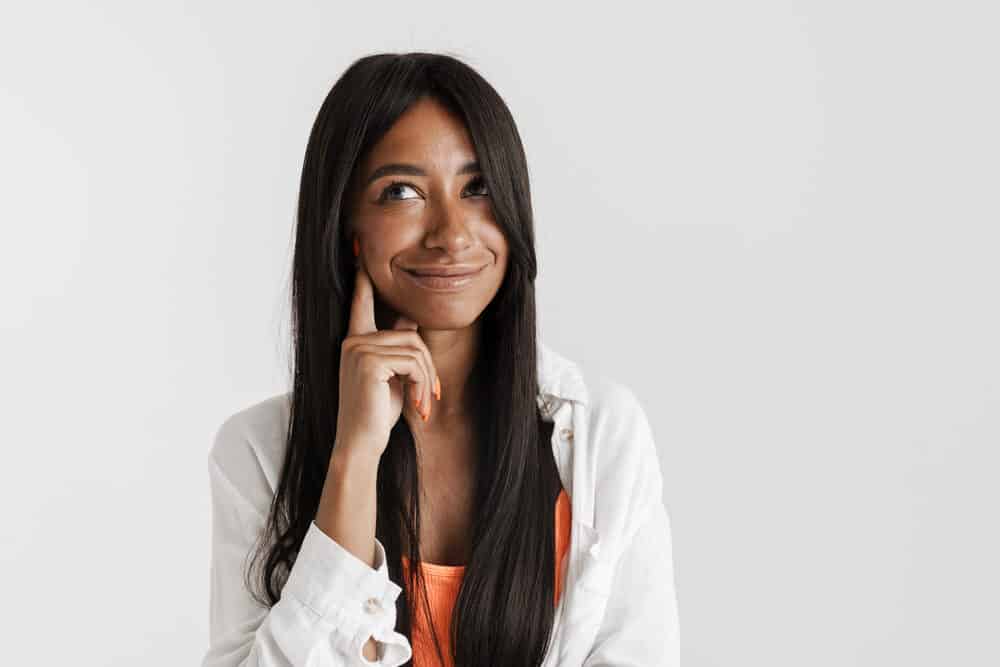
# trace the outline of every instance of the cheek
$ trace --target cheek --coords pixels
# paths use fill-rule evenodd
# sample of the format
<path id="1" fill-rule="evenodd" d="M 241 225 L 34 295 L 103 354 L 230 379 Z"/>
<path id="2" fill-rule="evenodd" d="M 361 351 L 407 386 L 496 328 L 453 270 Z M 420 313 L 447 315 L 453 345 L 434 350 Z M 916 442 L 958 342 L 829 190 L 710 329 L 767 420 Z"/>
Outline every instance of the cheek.
<path id="1" fill-rule="evenodd" d="M 499 271 L 502 275 L 504 272 L 505 274 L 509 256 L 506 241 L 501 242 L 503 243 L 498 248 L 496 259 Z"/>
<path id="2" fill-rule="evenodd" d="M 383 294 L 390 292 L 395 281 L 393 274 L 393 267 L 392 263 L 396 254 L 395 247 L 382 239 L 378 239 L 368 236 L 363 239 L 363 253 L 365 268 L 377 292 Z"/>
<path id="3" fill-rule="evenodd" d="M 508 244 L 506 238 L 499 227 L 493 226 L 483 231 L 482 240 L 484 244 L 495 257 L 498 264 L 505 262 L 508 252 Z"/>
<path id="4" fill-rule="evenodd" d="M 388 224 L 376 229 L 370 226 L 362 238 L 365 254 L 369 269 L 373 273 L 388 275 L 390 271 L 390 265 L 403 250 L 412 245 L 418 237 L 413 234 L 407 234 L 405 229 L 393 228 L 390 232 Z"/>

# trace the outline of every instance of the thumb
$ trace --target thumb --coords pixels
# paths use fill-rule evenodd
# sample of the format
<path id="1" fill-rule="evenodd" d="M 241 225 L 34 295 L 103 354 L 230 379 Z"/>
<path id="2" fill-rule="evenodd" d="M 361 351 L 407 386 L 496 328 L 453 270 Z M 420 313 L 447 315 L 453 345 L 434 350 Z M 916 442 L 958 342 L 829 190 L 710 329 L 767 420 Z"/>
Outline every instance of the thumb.
<path id="1" fill-rule="evenodd" d="M 418 324 L 414 321 L 404 315 L 399 315 L 392 327 L 395 330 L 418 330 Z"/>

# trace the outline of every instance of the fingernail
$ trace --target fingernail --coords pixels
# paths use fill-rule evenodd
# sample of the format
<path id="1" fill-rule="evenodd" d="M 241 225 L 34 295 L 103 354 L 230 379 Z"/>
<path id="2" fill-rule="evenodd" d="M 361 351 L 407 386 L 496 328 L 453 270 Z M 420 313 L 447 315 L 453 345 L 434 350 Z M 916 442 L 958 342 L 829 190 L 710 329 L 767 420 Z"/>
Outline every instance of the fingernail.
<path id="1" fill-rule="evenodd" d="M 429 410 L 427 414 L 423 414 L 421 415 L 422 419 L 424 422 L 428 421 L 429 417 Z"/>
<path id="2" fill-rule="evenodd" d="M 434 388 L 435 395 L 437 400 L 440 400 L 441 396 L 441 389 L 440 382 L 439 378 L 435 378 L 435 390 Z"/>
<path id="3" fill-rule="evenodd" d="M 357 237 L 355 236 L 353 239 L 353 252 L 355 257 L 359 256 L 360 250 L 360 245 Z"/>

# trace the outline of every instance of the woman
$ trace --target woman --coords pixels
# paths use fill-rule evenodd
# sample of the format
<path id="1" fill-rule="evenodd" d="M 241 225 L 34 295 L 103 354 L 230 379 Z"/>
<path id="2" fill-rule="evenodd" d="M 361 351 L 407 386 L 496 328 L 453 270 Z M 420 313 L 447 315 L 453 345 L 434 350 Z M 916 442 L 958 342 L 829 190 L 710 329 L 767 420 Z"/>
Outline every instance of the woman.
<path id="1" fill-rule="evenodd" d="M 293 273 L 294 389 L 234 413 L 219 429 L 208 461 L 213 499 L 210 644 L 203 666 L 356 665 L 419 665 L 678 665 L 678 634 L 669 523 L 663 502 L 660 470 L 647 418 L 630 389 L 608 378 L 585 377 L 578 366 L 537 341 L 534 286 L 537 270 L 528 174 L 522 143 L 509 110 L 494 89 L 471 67 L 446 54 L 371 55 L 352 64 L 327 95 L 310 134 L 301 180 Z"/>

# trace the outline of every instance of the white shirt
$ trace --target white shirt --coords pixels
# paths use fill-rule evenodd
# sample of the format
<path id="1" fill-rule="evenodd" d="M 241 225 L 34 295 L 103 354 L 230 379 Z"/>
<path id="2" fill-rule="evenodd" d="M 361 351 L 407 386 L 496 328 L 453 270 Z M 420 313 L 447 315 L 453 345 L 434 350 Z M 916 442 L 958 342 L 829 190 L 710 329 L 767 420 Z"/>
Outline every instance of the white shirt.
<path id="1" fill-rule="evenodd" d="M 604 376 L 585 379 L 579 366 L 538 342 L 539 406 L 545 420 L 554 422 L 551 442 L 561 481 L 571 500 L 571 531 L 567 568 L 543 667 L 653 666 L 679 666 L 679 633 L 669 517 L 662 499 L 662 476 L 648 418 L 631 389 Z M 363 562 L 311 523 L 278 602 L 270 609 L 255 602 L 243 585 L 243 567 L 267 516 L 283 460 L 290 394 L 286 392 L 253 405 L 227 418 L 218 429 L 208 459 L 213 514 L 210 577 L 210 640 L 202 667 L 338 667 L 346 665 L 401 665 L 412 657 L 408 638 L 396 631 L 395 601 L 403 589 L 389 578 L 384 547 L 376 538 L 374 568 Z M 378 661 L 372 663 L 362 655 L 368 637 L 376 638 Z"/>

